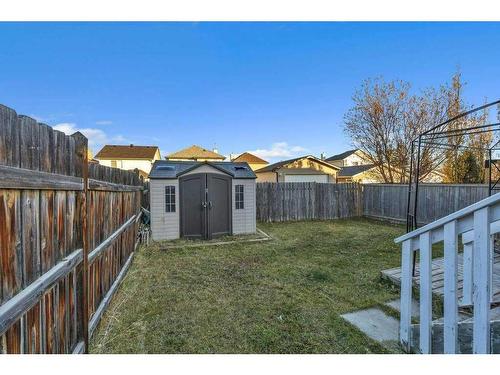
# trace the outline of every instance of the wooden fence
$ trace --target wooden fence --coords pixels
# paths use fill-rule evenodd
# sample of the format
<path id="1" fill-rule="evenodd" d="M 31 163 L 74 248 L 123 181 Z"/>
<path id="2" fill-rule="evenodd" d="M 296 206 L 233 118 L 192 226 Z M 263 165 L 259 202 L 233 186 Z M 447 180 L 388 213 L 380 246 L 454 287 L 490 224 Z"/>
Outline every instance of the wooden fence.
<path id="1" fill-rule="evenodd" d="M 362 216 L 397 222 L 405 222 L 408 196 L 408 185 L 392 184 L 358 184 L 354 183 L 338 184 L 316 183 L 257 183 L 256 200 L 257 221 L 274 222 L 304 220 L 345 218 Z M 418 210 L 419 224 L 426 224 L 476 202 L 488 196 L 488 185 L 458 184 L 421 184 L 419 188 L 419 201 Z"/>
<path id="2" fill-rule="evenodd" d="M 80 132 L 69 136 L 31 118 L 17 115 L 15 111 L 0 105 L 0 353 L 82 353 L 88 349 L 88 340 L 130 264 L 135 249 L 140 209 L 142 182 L 135 173 L 87 163 L 87 140 Z"/>
<path id="3" fill-rule="evenodd" d="M 488 186 L 475 184 L 420 184 L 417 211 L 418 220 L 420 225 L 429 223 L 476 202 L 488 196 Z M 408 196 L 408 186 L 399 184 L 362 184 L 363 210 L 363 216 L 399 222 L 406 222 L 406 216 Z"/>
<path id="4" fill-rule="evenodd" d="M 301 183 L 256 183 L 256 203 L 257 221 L 275 222 L 301 220 L 332 219 L 352 217 L 361 215 L 361 198 L 359 185 L 355 183 L 335 184 L 307 182 Z"/>

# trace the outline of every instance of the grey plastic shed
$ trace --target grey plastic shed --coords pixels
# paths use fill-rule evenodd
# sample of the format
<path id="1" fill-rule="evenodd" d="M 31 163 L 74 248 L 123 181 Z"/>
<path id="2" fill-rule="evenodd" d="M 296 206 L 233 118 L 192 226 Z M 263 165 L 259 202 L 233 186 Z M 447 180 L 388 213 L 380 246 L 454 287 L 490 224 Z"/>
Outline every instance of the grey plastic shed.
<path id="1" fill-rule="evenodd" d="M 152 239 L 157 240 L 177 239 L 181 237 L 196 239 L 209 239 L 224 235 L 255 233 L 256 229 L 256 176 L 247 163 L 228 162 L 166 161 L 162 160 L 155 162 L 150 173 L 150 203 Z"/>

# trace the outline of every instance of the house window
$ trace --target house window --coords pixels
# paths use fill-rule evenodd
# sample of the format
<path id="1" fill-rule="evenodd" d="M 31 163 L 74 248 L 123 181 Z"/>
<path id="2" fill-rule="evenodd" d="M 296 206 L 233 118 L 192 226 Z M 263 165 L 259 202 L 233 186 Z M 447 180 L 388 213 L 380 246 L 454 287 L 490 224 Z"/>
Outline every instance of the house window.
<path id="1" fill-rule="evenodd" d="M 175 186 L 165 186 L 165 209 L 167 213 L 174 212 L 175 212 L 176 209 L 175 204 Z"/>
<path id="2" fill-rule="evenodd" d="M 117 161 L 115 160 L 111 160 L 111 167 L 117 168 Z"/>
<path id="3" fill-rule="evenodd" d="M 235 203 L 236 209 L 244 209 L 244 185 L 235 185 Z"/>

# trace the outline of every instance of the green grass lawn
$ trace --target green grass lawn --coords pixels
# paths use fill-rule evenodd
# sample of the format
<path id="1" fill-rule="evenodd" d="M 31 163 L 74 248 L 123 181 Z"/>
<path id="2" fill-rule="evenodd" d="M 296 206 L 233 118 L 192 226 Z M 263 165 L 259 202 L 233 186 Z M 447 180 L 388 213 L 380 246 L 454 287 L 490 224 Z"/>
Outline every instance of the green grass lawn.
<path id="1" fill-rule="evenodd" d="M 232 244 L 199 248 L 191 247 L 163 251 L 158 244 L 140 248 L 126 277 L 103 319 L 91 342 L 91 352 L 96 353 L 384 353 L 388 351 L 344 321 L 340 314 L 380 304 L 397 296 L 397 291 L 380 280 L 380 270 L 398 266 L 400 261 L 400 252 L 393 239 L 404 232 L 403 227 L 364 219 L 261 224 L 260 228 L 275 238 L 269 242 Z"/>

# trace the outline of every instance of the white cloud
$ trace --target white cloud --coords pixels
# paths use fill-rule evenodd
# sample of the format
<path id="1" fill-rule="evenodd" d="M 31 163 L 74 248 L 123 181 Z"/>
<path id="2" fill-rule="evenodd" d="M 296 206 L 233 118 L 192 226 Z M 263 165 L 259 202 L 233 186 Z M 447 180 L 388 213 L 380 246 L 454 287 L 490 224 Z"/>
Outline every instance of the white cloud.
<path id="1" fill-rule="evenodd" d="M 114 123 L 110 120 L 101 120 L 99 121 L 94 122 L 97 124 L 95 125 L 110 125 Z"/>
<path id="2" fill-rule="evenodd" d="M 117 135 L 111 138 L 111 140 L 112 142 L 117 143 L 134 143 L 127 138 L 122 135 Z"/>
<path id="3" fill-rule="evenodd" d="M 113 143 L 131 143 L 126 138 L 121 135 L 110 137 L 103 131 L 101 129 L 93 128 L 80 128 L 74 123 L 61 123 L 54 126 L 53 128 L 57 130 L 61 131 L 68 135 L 70 135 L 78 131 L 80 132 L 88 138 L 89 148 L 93 150 L 99 149 L 106 144 Z"/>
<path id="4" fill-rule="evenodd" d="M 295 156 L 299 156 L 299 154 L 307 151 L 307 149 L 301 146 L 291 146 L 286 142 L 277 142 L 273 143 L 269 149 L 257 149 L 249 152 L 258 156 L 264 159 L 291 158 Z"/>

